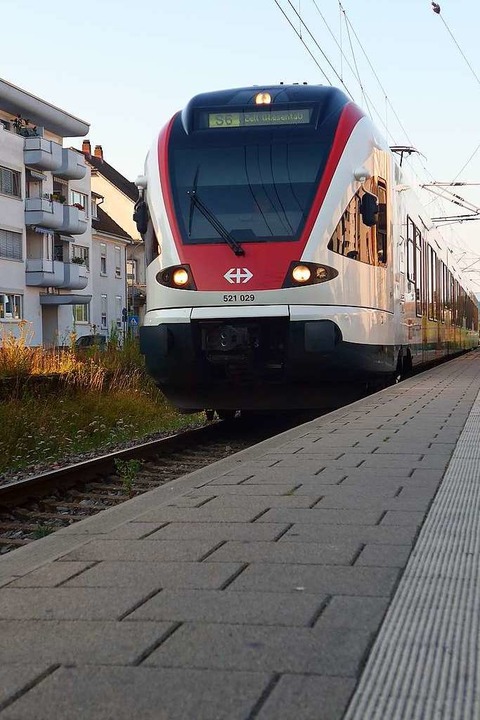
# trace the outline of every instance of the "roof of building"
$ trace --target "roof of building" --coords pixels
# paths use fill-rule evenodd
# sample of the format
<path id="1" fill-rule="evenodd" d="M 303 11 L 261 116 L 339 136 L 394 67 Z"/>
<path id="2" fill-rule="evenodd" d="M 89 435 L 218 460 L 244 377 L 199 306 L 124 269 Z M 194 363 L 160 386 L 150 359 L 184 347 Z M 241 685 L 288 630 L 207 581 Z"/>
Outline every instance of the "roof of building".
<path id="1" fill-rule="evenodd" d="M 103 233 L 119 237 L 126 240 L 133 241 L 132 237 L 119 225 L 99 206 L 97 206 L 97 218 L 92 218 L 92 231 L 99 233 Z"/>
<path id="2" fill-rule="evenodd" d="M 138 199 L 138 189 L 135 183 L 131 182 L 101 157 L 85 152 L 84 155 L 87 161 L 95 170 L 109 181 L 120 191 L 134 202 Z"/>
<path id="3" fill-rule="evenodd" d="M 29 118 L 32 125 L 43 126 L 61 137 L 77 137 L 87 135 L 90 125 L 85 121 L 80 119 L 44 100 L 0 78 L 0 107 L 5 111 L 15 116 L 19 114 Z"/>

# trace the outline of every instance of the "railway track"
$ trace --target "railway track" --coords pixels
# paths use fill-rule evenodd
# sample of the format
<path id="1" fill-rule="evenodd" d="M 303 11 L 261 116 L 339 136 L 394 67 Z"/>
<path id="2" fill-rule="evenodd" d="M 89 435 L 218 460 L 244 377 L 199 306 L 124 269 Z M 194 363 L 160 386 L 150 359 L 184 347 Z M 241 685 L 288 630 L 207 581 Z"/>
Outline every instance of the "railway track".
<path id="1" fill-rule="evenodd" d="M 264 440 L 337 408 L 323 410 L 250 417 L 212 423 L 203 427 L 134 446 L 0 486 L 0 556 L 42 537 L 180 477 L 254 445 Z M 371 387 L 354 399 L 366 396 L 380 388 Z M 431 367 L 449 360 L 443 359 L 430 364 Z M 409 373 L 415 375 L 426 369 Z"/>
<path id="2" fill-rule="evenodd" d="M 244 421 L 238 419 L 228 422 L 223 421 L 158 440 L 152 441 L 8 484 L 0 486 L 0 556 L 58 530 L 118 504 L 235 453 L 314 417 L 320 413 L 303 413 L 282 417 Z"/>

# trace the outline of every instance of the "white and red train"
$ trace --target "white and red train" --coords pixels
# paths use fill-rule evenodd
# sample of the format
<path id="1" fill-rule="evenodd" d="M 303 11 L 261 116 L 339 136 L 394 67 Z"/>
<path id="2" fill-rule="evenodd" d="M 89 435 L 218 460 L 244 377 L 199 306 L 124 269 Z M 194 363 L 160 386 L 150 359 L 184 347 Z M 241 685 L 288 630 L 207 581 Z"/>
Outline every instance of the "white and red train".
<path id="1" fill-rule="evenodd" d="M 147 311 L 139 339 L 148 370 L 172 404 L 182 410 L 216 409 L 222 417 L 236 410 L 319 408 L 359 386 L 391 379 L 411 369 L 478 346 L 478 310 L 476 300 L 452 262 L 452 254 L 421 207 L 397 160 L 369 119 L 338 89 L 322 86 L 284 85 L 225 90 L 196 96 L 165 126 L 147 157 L 144 175 L 137 181 L 141 192 L 134 216 L 147 246 Z"/>

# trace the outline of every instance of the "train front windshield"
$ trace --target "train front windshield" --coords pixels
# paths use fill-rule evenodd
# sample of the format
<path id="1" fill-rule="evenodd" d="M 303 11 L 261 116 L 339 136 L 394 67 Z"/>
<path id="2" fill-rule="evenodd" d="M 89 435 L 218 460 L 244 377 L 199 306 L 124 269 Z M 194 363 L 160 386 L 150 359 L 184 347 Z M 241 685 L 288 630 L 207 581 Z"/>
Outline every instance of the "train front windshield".
<path id="1" fill-rule="evenodd" d="M 333 136 L 332 123 L 322 132 L 311 122 L 306 126 L 253 127 L 201 128 L 187 135 L 182 124 L 178 116 L 172 129 L 169 145 L 169 168 L 174 205 L 184 244 L 224 243 L 221 234 L 223 229 L 238 243 L 297 240 L 305 223 L 327 160 Z M 215 225 L 215 219 L 220 225 L 220 231 Z M 215 117 L 226 116 L 218 113 Z"/>

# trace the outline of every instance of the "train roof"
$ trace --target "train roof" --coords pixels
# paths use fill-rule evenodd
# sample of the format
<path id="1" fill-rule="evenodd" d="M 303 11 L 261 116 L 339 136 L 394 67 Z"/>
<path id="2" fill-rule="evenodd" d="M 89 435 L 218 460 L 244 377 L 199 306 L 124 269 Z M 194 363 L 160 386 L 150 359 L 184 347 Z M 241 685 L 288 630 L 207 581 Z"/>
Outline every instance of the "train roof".
<path id="1" fill-rule="evenodd" d="M 341 107 L 352 101 L 342 91 L 335 87 L 319 85 L 306 85 L 294 84 L 292 85 L 274 85 L 254 86 L 216 91 L 199 94 L 192 98 L 186 107 L 191 109 L 198 108 L 225 106 L 236 106 L 255 105 L 255 98 L 260 93 L 270 93 L 272 100 L 272 105 L 280 103 L 320 102 Z"/>

